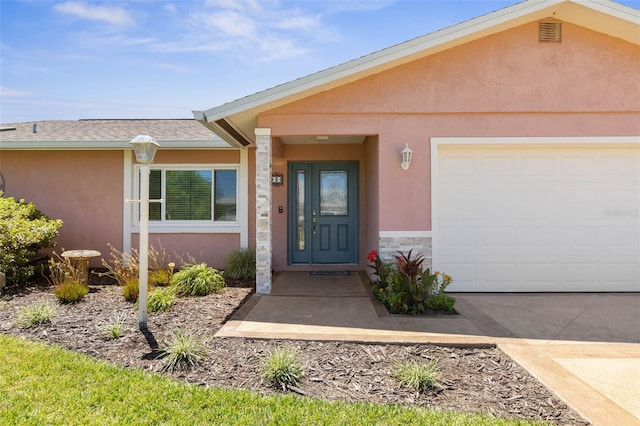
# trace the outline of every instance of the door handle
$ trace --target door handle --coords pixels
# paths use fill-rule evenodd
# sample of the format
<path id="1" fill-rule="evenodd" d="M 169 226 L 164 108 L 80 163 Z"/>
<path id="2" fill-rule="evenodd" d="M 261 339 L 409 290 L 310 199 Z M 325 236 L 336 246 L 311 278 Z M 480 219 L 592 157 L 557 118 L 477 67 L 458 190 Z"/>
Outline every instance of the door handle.
<path id="1" fill-rule="evenodd" d="M 313 216 L 312 223 L 312 232 L 314 236 L 316 233 L 316 227 L 317 219 L 314 217 Z"/>

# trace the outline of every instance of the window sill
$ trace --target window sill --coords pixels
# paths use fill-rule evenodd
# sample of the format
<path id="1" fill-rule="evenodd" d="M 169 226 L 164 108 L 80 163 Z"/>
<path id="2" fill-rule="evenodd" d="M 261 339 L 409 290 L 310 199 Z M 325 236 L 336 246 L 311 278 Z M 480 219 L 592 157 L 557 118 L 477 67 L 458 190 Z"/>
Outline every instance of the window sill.
<path id="1" fill-rule="evenodd" d="M 149 233 L 171 233 L 175 234 L 198 233 L 208 233 L 212 234 L 227 233 L 241 233 L 241 228 L 239 224 L 234 223 L 232 224 L 204 224 L 200 225 L 196 224 L 183 224 L 177 225 L 175 224 L 149 225 Z M 139 233 L 140 229 L 139 225 L 132 227 L 131 232 L 134 233 Z"/>

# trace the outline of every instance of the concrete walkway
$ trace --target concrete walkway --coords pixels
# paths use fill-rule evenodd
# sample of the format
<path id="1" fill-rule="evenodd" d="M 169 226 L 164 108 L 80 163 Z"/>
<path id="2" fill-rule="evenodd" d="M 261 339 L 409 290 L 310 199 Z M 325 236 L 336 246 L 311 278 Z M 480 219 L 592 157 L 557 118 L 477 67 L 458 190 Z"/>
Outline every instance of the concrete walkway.
<path id="1" fill-rule="evenodd" d="M 333 276 L 318 276 L 303 272 L 280 273 L 274 278 L 272 295 L 266 296 L 254 295 L 217 334 L 217 336 L 322 340 L 337 340 L 390 343 L 428 343 L 445 345 L 490 347 L 496 345 L 595 425 L 640 425 L 640 294 L 455 294 L 458 316 L 410 317 L 388 315 L 383 307 L 371 298 L 366 277 L 357 273 Z"/>

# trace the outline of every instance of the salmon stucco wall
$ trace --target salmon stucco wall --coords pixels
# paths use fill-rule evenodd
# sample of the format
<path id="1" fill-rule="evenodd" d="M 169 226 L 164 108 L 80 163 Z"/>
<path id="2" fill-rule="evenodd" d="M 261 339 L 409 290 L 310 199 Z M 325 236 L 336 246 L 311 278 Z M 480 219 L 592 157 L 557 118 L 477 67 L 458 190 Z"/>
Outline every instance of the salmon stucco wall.
<path id="1" fill-rule="evenodd" d="M 260 116 L 259 126 L 272 128 L 272 135 L 377 135 L 379 231 L 431 231 L 430 180 L 430 138 L 436 137 L 573 136 L 628 136 L 640 134 L 640 46 L 564 22 L 562 43 L 539 43 L 537 21 L 474 41 L 266 112 Z M 406 144 L 414 151 L 411 167 L 405 172 L 400 167 L 400 152 Z"/>
<path id="2" fill-rule="evenodd" d="M 51 218 L 60 219 L 64 222 L 54 250 L 59 254 L 63 249 L 97 249 L 106 257 L 109 252 L 108 243 L 118 247 L 122 247 L 123 175 L 124 160 L 122 151 L 0 151 L 0 168 L 6 180 L 6 196 L 21 198 L 34 203 L 36 207 Z M 92 260 L 91 266 L 100 266 L 100 258 Z"/>
<path id="3" fill-rule="evenodd" d="M 164 250 L 169 258 L 179 267 L 186 263 L 191 263 L 194 261 L 197 263 L 205 262 L 207 265 L 215 268 L 222 269 L 227 258 L 232 252 L 240 247 L 240 243 L 239 234 L 191 234 L 187 233 L 175 234 L 159 234 L 149 233 L 149 247 L 159 251 Z M 133 240 L 133 248 L 139 251 L 139 235 L 134 233 Z"/>

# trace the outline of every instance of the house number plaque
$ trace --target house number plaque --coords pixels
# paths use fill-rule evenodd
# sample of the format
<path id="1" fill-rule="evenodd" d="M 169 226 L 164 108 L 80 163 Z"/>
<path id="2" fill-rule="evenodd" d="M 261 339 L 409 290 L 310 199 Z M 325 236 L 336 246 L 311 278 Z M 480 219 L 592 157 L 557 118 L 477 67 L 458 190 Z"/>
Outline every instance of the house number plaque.
<path id="1" fill-rule="evenodd" d="M 275 186 L 279 186 L 283 185 L 283 174 L 279 173 L 276 173 L 272 174 L 272 185 Z"/>

